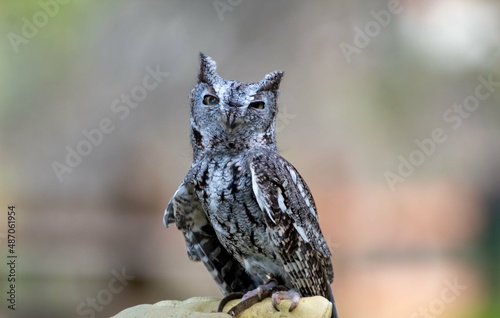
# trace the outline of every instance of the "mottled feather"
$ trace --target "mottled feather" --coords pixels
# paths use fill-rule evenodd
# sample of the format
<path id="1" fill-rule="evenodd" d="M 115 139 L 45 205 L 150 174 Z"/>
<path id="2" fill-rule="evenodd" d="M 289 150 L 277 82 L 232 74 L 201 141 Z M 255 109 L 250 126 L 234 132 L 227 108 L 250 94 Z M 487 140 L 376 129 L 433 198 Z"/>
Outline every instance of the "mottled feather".
<path id="1" fill-rule="evenodd" d="M 267 223 L 271 240 L 288 273 L 291 277 L 292 283 L 303 295 L 321 295 L 328 298 L 328 289 L 325 282 L 333 282 L 333 267 L 331 261 L 331 253 L 319 227 L 315 204 L 307 185 L 292 165 L 277 153 L 264 150 L 255 152 L 249 159 L 249 163 L 252 174 L 252 183 L 257 202 L 263 202 L 258 204 L 268 217 Z"/>

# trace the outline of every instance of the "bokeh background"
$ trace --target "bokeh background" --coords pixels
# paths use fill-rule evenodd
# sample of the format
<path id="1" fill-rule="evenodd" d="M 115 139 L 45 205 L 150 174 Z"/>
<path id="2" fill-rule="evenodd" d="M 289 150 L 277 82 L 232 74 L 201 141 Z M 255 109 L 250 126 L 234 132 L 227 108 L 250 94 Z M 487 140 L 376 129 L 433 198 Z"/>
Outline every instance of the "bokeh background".
<path id="1" fill-rule="evenodd" d="M 209 54 L 218 62 L 219 74 L 230 79 L 256 81 L 277 68 L 286 71 L 280 95 L 279 146 L 283 155 L 297 167 L 314 193 L 323 232 L 333 252 L 336 277 L 333 286 L 341 318 L 500 317 L 500 4 L 494 0 L 332 1 L 252 1 L 240 0 L 192 1 L 129 0 L 117 1 L 1 1 L 0 17 L 0 203 L 0 257 L 0 317 L 108 317 L 131 305 L 198 296 L 221 296 L 202 264 L 189 262 L 180 231 L 162 226 L 163 210 L 191 164 L 188 93 L 196 81 L 199 51 Z M 7 205 L 17 206 L 17 310 L 7 310 Z M 436 128 L 447 138 L 422 157 L 416 142 L 431 138 Z M 79 147 L 86 155 L 58 177 L 53 163 L 67 164 L 66 155 Z M 95 131 L 103 120 L 114 128 L 89 148 L 83 131 Z M 117 293 L 110 293 L 109 283 L 119 271 L 133 277 Z M 143 81 L 151 69 L 169 73 L 148 82 L 156 87 L 145 91 Z M 124 97 L 132 94 L 141 101 L 125 106 Z M 480 94 L 490 94 L 474 105 L 478 84 Z M 413 159 L 413 172 L 399 166 Z M 469 110 L 457 105 L 470 101 Z"/>

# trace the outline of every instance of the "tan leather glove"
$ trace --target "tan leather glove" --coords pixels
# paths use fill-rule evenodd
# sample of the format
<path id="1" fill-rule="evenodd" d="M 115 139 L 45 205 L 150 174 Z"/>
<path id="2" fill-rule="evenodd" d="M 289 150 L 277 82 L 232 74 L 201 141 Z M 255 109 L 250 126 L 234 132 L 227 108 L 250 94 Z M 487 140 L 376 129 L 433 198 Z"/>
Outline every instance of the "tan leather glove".
<path id="1" fill-rule="evenodd" d="M 217 308 L 221 299 L 206 297 L 196 297 L 181 301 L 162 301 L 152 305 L 147 304 L 139 305 L 125 309 L 111 318 L 193 318 L 197 317 L 204 318 L 226 318 L 231 317 L 224 313 L 217 313 Z M 283 300 L 278 306 L 280 312 L 276 311 L 271 304 L 271 298 L 267 298 L 261 302 L 254 305 L 240 314 L 238 318 L 278 317 L 288 317 L 292 318 L 313 317 L 327 318 L 331 317 L 332 309 L 332 304 L 326 299 L 320 296 L 301 298 L 298 305 L 293 312 L 287 312 L 290 305 L 290 300 Z M 241 300 L 232 300 L 225 306 L 224 311 L 226 312 L 233 306 L 237 304 Z"/>

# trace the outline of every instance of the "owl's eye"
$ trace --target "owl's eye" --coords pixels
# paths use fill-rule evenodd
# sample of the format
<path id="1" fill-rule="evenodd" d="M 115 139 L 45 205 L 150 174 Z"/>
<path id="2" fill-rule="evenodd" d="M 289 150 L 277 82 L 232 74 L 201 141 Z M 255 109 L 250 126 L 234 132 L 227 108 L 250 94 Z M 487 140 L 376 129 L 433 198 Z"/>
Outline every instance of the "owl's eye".
<path id="1" fill-rule="evenodd" d="M 256 102 L 253 102 L 249 104 L 249 107 L 259 109 L 261 110 L 265 108 L 265 106 L 264 102 L 260 101 Z"/>
<path id="2" fill-rule="evenodd" d="M 208 105 L 217 105 L 219 103 L 219 99 L 216 97 L 212 95 L 205 95 L 203 98 L 203 104 Z"/>

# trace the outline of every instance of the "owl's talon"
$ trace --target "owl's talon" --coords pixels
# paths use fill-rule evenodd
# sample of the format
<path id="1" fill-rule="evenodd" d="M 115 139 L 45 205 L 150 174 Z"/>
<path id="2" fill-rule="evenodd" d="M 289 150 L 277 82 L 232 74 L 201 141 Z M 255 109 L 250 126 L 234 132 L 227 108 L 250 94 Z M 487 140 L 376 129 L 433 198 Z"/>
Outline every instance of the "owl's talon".
<path id="1" fill-rule="evenodd" d="M 276 280 L 272 279 L 267 283 L 256 288 L 244 294 L 240 303 L 230 309 L 227 313 L 233 317 L 235 317 L 248 308 L 268 297 L 272 297 L 272 305 L 275 310 L 280 311 L 278 307 L 277 307 L 283 299 L 290 299 L 291 301 L 289 312 L 293 311 L 297 306 L 300 300 L 300 294 L 296 291 L 292 289 L 291 290 L 284 286 L 278 284 Z M 236 294 L 230 294 L 222 300 L 219 306 L 219 312 L 221 312 L 228 301 L 234 299 L 229 297 Z"/>
<path id="2" fill-rule="evenodd" d="M 266 284 L 258 286 L 257 288 L 248 292 L 243 295 L 242 300 L 243 301 L 244 301 L 252 297 L 257 296 L 259 301 L 260 301 L 270 296 L 270 292 L 274 291 L 278 287 L 278 283 L 275 279 L 270 279 Z"/>
<path id="3" fill-rule="evenodd" d="M 257 294 L 250 296 L 246 298 L 236 305 L 230 309 L 227 313 L 233 317 L 237 316 L 241 313 L 255 304 L 261 301 L 261 300 L 271 296 L 273 291 L 269 290 L 265 290 L 260 296 Z"/>
<path id="4" fill-rule="evenodd" d="M 230 301 L 236 299 L 242 298 L 245 295 L 242 293 L 231 293 L 223 298 L 220 302 L 218 308 L 217 312 L 222 312 L 226 304 Z"/>
<path id="5" fill-rule="evenodd" d="M 241 297 L 242 301 L 230 309 L 227 313 L 233 317 L 235 317 L 245 310 L 257 303 L 268 297 L 272 296 L 273 290 L 274 292 L 278 286 L 277 280 L 271 279 L 266 284 L 259 286 L 253 290 L 246 293 Z M 232 295 L 236 294 L 230 294 L 224 298 L 221 302 L 219 306 L 219 311 L 222 311 L 224 307 L 228 301 L 235 298 L 227 299 Z"/>
<path id="6" fill-rule="evenodd" d="M 277 307 L 283 299 L 287 299 L 291 300 L 291 304 L 288 312 L 292 312 L 297 306 L 299 302 L 301 297 L 299 293 L 292 289 L 290 290 L 285 290 L 287 291 L 282 290 L 276 291 L 272 293 L 272 304 L 274 308 L 278 311 L 279 311 L 278 307 Z"/>

